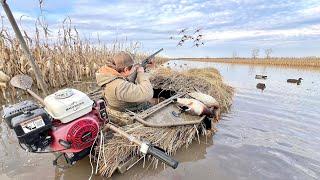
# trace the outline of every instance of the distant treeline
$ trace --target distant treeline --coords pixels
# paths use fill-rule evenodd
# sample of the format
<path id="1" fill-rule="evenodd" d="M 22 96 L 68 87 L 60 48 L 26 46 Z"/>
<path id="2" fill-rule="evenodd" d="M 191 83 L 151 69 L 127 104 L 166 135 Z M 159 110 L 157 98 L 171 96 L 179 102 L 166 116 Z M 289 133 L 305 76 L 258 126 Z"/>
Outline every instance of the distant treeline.
<path id="1" fill-rule="evenodd" d="M 273 57 L 269 58 L 177 58 L 174 60 L 190 60 L 194 61 L 215 62 L 224 63 L 243 64 L 249 64 L 262 65 L 283 66 L 290 66 L 311 67 L 320 67 L 320 58 L 318 57 Z"/>

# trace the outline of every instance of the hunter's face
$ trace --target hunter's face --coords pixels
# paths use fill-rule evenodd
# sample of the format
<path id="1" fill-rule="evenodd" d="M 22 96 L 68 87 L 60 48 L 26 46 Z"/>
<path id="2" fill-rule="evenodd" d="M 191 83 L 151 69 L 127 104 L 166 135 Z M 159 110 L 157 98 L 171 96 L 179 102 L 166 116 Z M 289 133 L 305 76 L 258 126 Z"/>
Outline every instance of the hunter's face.
<path id="1" fill-rule="evenodd" d="M 127 77 L 132 73 L 133 73 L 135 68 L 127 67 L 126 67 L 122 73 L 121 72 L 122 76 Z"/>

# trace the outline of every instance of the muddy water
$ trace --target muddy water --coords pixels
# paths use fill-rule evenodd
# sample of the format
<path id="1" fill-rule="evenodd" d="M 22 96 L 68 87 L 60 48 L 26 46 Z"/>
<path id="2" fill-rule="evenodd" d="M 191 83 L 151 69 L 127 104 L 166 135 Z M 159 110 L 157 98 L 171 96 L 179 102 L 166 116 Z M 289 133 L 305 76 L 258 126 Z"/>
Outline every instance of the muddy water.
<path id="1" fill-rule="evenodd" d="M 229 113 L 224 115 L 218 125 L 218 131 L 213 137 L 206 139 L 201 139 L 201 144 L 195 142 L 187 149 L 181 149 L 175 157 L 181 162 L 177 170 L 159 168 L 156 170 L 146 169 L 136 166 L 125 174 L 115 174 L 112 179 L 320 179 L 320 70 L 304 69 L 295 69 L 255 66 L 221 64 L 184 61 L 171 61 L 169 65 L 173 68 L 180 69 L 211 67 L 215 67 L 220 71 L 226 82 L 236 88 L 234 102 Z M 51 165 L 54 155 L 36 155 L 24 152 L 18 148 L 15 136 L 6 126 L 4 122 L 1 122 L 0 131 L 0 179 L 86 179 L 90 176 L 91 170 L 89 159 L 85 159 L 77 163 L 74 167 L 64 170 L 56 168 Z M 286 82 L 286 78 L 298 78 L 303 77 L 302 85 L 290 84 Z M 253 78 L 257 74 L 269 75 L 267 80 L 257 80 Z M 258 82 L 266 83 L 266 88 L 263 92 L 255 87 Z M 101 179 L 99 176 L 93 179 Z"/>

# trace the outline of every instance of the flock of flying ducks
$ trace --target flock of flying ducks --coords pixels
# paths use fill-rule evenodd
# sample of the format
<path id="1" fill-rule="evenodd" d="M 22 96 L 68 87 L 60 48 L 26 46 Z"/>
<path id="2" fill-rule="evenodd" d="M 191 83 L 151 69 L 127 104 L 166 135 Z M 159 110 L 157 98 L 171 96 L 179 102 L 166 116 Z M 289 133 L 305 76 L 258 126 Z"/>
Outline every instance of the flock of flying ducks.
<path id="1" fill-rule="evenodd" d="M 178 33 L 179 36 L 181 36 L 179 41 L 177 45 L 178 46 L 183 46 L 184 43 L 188 41 L 194 42 L 192 47 L 198 47 L 205 44 L 204 43 L 202 37 L 203 39 L 203 34 L 200 33 L 202 29 L 200 28 L 196 29 L 192 34 L 193 35 L 188 34 L 188 28 L 187 28 L 180 30 Z M 169 38 L 172 40 L 176 39 L 172 36 Z"/>

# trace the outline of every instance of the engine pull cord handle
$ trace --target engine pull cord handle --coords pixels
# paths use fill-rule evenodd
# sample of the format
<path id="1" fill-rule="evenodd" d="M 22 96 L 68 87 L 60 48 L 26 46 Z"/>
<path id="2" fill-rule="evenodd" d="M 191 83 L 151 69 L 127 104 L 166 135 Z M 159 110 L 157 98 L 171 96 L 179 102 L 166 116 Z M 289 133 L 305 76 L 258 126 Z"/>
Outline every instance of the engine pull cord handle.
<path id="1" fill-rule="evenodd" d="M 155 147 L 157 146 L 152 146 L 150 143 L 144 142 L 120 129 L 113 125 L 109 123 L 105 125 L 105 128 L 110 129 L 115 132 L 119 134 L 140 147 L 140 152 L 144 154 L 144 155 L 148 154 L 153 156 L 161 161 L 174 169 L 176 169 L 179 163 L 179 162 L 174 159 L 170 156 L 165 153 L 165 152 L 160 150 L 160 148 Z"/>

